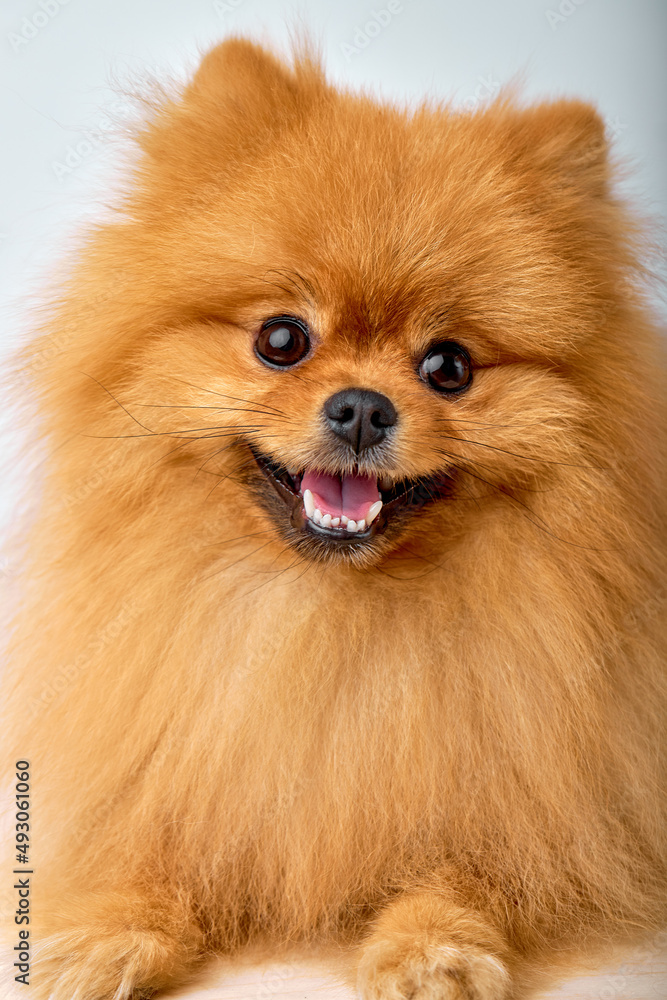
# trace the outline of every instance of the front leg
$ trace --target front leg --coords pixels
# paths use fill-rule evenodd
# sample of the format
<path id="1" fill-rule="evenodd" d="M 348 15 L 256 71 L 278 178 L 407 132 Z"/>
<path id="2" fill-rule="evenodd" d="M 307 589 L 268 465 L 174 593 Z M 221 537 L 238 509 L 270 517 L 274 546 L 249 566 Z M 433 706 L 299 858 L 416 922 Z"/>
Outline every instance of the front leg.
<path id="1" fill-rule="evenodd" d="M 186 911 L 171 900 L 161 899 L 157 888 L 148 896 L 132 894 L 126 891 L 96 892 L 67 899 L 61 906 L 53 899 L 48 919 L 41 921 L 30 983 L 36 1000 L 125 1000 L 152 995 L 155 990 L 179 983 L 193 967 L 202 951 L 202 936 Z"/>
<path id="2" fill-rule="evenodd" d="M 363 944 L 358 969 L 358 989 L 362 1000 L 505 1000 L 510 994 L 510 976 L 507 962 L 509 949 L 500 932 L 484 917 L 455 903 L 447 896 L 436 891 L 421 891 L 400 896 L 388 905 L 374 924 L 370 934 Z"/>

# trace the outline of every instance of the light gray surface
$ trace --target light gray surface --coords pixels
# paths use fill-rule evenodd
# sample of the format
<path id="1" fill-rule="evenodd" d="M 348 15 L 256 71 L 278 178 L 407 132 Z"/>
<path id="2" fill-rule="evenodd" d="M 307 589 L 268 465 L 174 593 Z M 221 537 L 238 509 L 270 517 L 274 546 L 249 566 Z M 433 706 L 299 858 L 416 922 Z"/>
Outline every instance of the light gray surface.
<path id="1" fill-rule="evenodd" d="M 355 993 L 338 982 L 329 974 L 312 966 L 285 963 L 231 973 L 215 964 L 204 974 L 200 983 L 165 994 L 165 1000 L 355 1000 Z M 534 1000 L 664 1000 L 667 996 L 667 953 L 662 952 L 649 959 L 639 959 L 629 955 L 616 965 L 607 967 L 595 973 L 580 974 L 548 992 L 539 994 Z"/>

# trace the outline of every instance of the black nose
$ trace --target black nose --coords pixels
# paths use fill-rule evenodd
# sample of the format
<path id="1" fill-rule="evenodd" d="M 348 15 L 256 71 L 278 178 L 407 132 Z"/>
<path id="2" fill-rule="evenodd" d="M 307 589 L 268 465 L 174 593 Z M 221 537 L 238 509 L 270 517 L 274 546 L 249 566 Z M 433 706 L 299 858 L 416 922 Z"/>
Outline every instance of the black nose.
<path id="1" fill-rule="evenodd" d="M 384 440 L 387 429 L 396 423 L 397 415 L 395 408 L 389 398 L 376 392 L 354 388 L 334 393 L 324 404 L 324 412 L 329 425 L 336 435 L 351 445 L 357 454 Z"/>

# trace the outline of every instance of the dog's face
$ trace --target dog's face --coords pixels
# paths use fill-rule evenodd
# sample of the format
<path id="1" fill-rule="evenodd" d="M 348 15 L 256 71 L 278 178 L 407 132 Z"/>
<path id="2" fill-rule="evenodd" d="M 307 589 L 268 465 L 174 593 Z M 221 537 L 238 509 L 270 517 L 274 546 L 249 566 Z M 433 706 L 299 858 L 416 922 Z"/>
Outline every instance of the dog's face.
<path id="1" fill-rule="evenodd" d="M 175 114 L 144 134 L 147 181 L 131 205 L 141 224 L 127 260 L 130 289 L 153 329 L 138 342 L 134 384 L 126 381 L 124 400 L 144 405 L 148 397 L 172 409 L 151 418 L 166 434 L 185 428 L 200 435 L 191 452 L 200 463 L 206 441 L 232 518 L 269 517 L 276 539 L 315 559 L 371 564 L 401 547 L 432 559 L 483 518 L 488 503 L 520 511 L 525 493 L 548 489 L 555 470 L 582 461 L 579 432 L 600 302 L 610 301 L 604 223 L 606 169 L 602 125 L 588 106 L 565 102 L 523 112 L 502 104 L 475 116 L 426 109 L 411 115 L 331 92 L 306 65 L 294 76 L 246 43 L 227 43 L 208 57 Z"/>

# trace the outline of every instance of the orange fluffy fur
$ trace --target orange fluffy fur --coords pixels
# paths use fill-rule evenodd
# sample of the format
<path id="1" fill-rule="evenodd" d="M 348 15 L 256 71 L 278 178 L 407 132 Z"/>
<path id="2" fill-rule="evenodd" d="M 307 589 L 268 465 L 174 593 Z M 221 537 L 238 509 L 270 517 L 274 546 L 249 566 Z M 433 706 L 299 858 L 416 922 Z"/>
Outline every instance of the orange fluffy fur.
<path id="1" fill-rule="evenodd" d="M 55 1000 L 124 1000 L 182 980 L 204 954 L 260 944 L 275 953 L 303 941 L 352 949 L 364 1000 L 520 998 L 583 951 L 654 935 L 667 921 L 667 811 L 665 805 L 664 552 L 659 526 L 665 467 L 659 337 L 642 291 L 642 231 L 613 192 L 603 124 L 591 106 L 568 99 L 522 109 L 507 95 L 475 115 L 426 104 L 411 112 L 332 88 L 305 49 L 288 66 L 250 42 L 233 38 L 212 51 L 181 95 L 156 107 L 137 136 L 140 155 L 116 218 L 92 232 L 50 325 L 22 359 L 34 386 L 49 456 L 12 645 L 11 756 L 31 759 L 36 803 L 33 996 Z M 390 396 L 402 419 L 382 473 L 399 479 L 451 470 L 456 489 L 350 558 L 317 556 L 300 548 L 247 448 L 248 441 L 288 466 L 336 469 L 318 414 L 327 396 L 352 385 Z M 253 353 L 253 338 L 266 317 L 287 313 L 305 317 L 315 335 L 313 355 L 293 370 L 271 371 Z M 417 378 L 414 360 L 442 338 L 461 341 L 474 359 L 473 384 L 460 398 L 444 398 Z"/>

